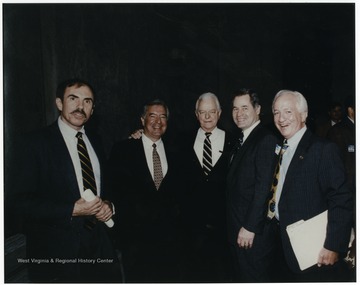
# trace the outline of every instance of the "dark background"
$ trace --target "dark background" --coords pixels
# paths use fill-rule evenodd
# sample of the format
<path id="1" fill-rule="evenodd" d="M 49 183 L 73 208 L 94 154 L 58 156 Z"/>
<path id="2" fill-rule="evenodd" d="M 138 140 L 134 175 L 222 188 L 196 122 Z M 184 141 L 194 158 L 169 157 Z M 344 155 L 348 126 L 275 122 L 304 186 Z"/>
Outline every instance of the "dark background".
<path id="1" fill-rule="evenodd" d="M 262 99 L 262 121 L 271 122 L 271 100 L 280 89 L 298 90 L 307 98 L 310 110 L 309 124 L 326 116 L 327 104 L 334 100 L 342 102 L 349 95 L 355 96 L 355 3 L 335 4 L 251 4 L 237 3 L 227 4 L 213 3 L 191 4 L 119 4 L 3 4 L 4 121 L 5 169 L 5 187 L 9 177 L 14 149 L 14 144 L 21 134 L 49 124 L 55 120 L 58 114 L 55 105 L 55 89 L 59 81 L 73 77 L 81 77 L 92 83 L 97 91 L 97 102 L 95 112 L 90 124 L 103 138 L 107 154 L 115 141 L 126 138 L 130 132 L 138 127 L 143 103 L 149 99 L 160 98 L 166 101 L 170 108 L 169 134 L 192 129 L 197 126 L 194 112 L 196 99 L 201 93 L 212 92 L 218 95 L 223 111 L 220 126 L 228 130 L 233 127 L 230 110 L 232 91 L 244 87 L 256 89 Z M 6 233 L 14 232 L 6 227 Z"/>

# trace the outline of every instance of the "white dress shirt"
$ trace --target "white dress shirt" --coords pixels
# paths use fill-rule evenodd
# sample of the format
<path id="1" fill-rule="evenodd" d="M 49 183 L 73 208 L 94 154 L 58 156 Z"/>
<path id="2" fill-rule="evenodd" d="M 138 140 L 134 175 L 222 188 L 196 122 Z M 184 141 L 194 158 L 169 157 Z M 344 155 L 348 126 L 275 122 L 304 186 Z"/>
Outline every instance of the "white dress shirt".
<path id="1" fill-rule="evenodd" d="M 243 144 L 247 138 L 256 126 L 260 124 L 261 121 L 259 120 L 257 121 L 254 124 L 248 128 L 244 130 L 243 131 L 244 136 L 243 139 Z"/>
<path id="2" fill-rule="evenodd" d="M 224 148 L 225 140 L 225 131 L 221 130 L 216 127 L 211 133 L 212 133 L 209 138 L 211 142 L 212 154 L 212 165 L 214 166 L 217 162 L 221 156 Z M 195 140 L 193 148 L 201 165 L 202 165 L 203 157 L 203 153 L 204 141 L 206 137 L 205 132 L 202 128 L 199 128 Z"/>
<path id="3" fill-rule="evenodd" d="M 91 162 L 95 178 L 97 190 L 97 194 L 99 197 L 101 192 L 100 185 L 100 181 L 101 177 L 99 161 L 93 148 L 89 140 L 86 135 L 84 128 L 78 131 L 72 128 L 62 121 L 61 116 L 59 116 L 58 121 L 58 126 L 67 146 L 70 155 L 73 163 L 78 184 L 80 193 L 81 195 L 83 192 L 83 181 L 82 176 L 81 165 L 77 149 L 77 140 L 76 135 L 78 132 L 82 132 L 82 136 L 86 146 Z"/>
<path id="4" fill-rule="evenodd" d="M 283 155 L 281 164 L 278 184 L 276 192 L 275 218 L 276 217 L 279 221 L 280 216 L 279 215 L 278 206 L 281 196 L 281 194 L 286 175 L 287 171 L 295 152 L 300 141 L 304 134 L 307 129 L 306 125 L 303 128 L 298 131 L 294 136 L 287 140 L 288 147 Z"/>
<path id="5" fill-rule="evenodd" d="M 163 176 L 164 178 L 166 174 L 168 169 L 167 159 L 163 142 L 161 139 L 155 142 L 151 141 L 144 133 L 141 138 L 143 143 L 144 150 L 147 162 L 148 167 L 153 179 L 154 179 L 154 171 L 152 154 L 153 152 L 153 146 L 151 146 L 155 143 L 156 145 L 156 149 L 158 153 L 160 158 Z"/>

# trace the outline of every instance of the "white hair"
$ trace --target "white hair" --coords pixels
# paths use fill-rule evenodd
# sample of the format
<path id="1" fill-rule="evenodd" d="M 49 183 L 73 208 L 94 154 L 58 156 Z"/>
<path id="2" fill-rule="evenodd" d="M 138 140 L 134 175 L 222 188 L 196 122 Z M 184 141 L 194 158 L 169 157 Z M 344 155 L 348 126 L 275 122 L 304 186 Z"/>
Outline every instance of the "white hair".
<path id="1" fill-rule="evenodd" d="M 274 113 L 274 105 L 276 101 L 279 97 L 283 95 L 287 95 L 287 94 L 292 96 L 295 97 L 296 101 L 296 106 L 297 110 L 301 113 L 305 112 L 306 114 L 308 111 L 308 107 L 307 102 L 305 98 L 300 92 L 288 90 L 280 90 L 275 96 L 273 100 L 272 106 L 272 110 Z"/>
<path id="2" fill-rule="evenodd" d="M 211 98 L 212 99 L 215 101 L 216 107 L 218 111 L 221 111 L 221 107 L 218 99 L 216 95 L 212 93 L 208 92 L 206 93 L 205 93 L 199 96 L 198 101 L 197 99 L 195 109 L 197 112 L 199 104 L 202 100 Z"/>

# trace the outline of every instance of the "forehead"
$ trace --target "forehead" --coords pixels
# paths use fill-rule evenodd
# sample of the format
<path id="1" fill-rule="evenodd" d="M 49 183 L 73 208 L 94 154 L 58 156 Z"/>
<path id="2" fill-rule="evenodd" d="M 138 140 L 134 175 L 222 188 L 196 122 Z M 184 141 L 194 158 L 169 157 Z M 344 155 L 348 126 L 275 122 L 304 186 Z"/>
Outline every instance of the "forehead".
<path id="1" fill-rule="evenodd" d="M 153 106 L 149 106 L 147 110 L 147 114 L 155 113 L 156 114 L 166 114 L 166 110 L 164 106 L 160 105 L 151 105 Z"/>
<path id="2" fill-rule="evenodd" d="M 206 98 L 202 99 L 199 103 L 198 109 L 204 110 L 205 109 L 212 109 L 216 108 L 216 103 L 214 98 Z"/>
<path id="3" fill-rule="evenodd" d="M 252 105 L 250 101 L 250 96 L 248 95 L 244 95 L 240 96 L 236 96 L 234 99 L 233 104 L 235 107 L 248 106 Z"/>
<path id="4" fill-rule="evenodd" d="M 296 109 L 296 98 L 293 96 L 289 94 L 286 94 L 281 96 L 275 101 L 274 106 L 274 108 L 281 108 Z"/>
<path id="5" fill-rule="evenodd" d="M 93 94 L 88 86 L 78 86 L 74 85 L 66 88 L 64 93 L 64 97 L 71 95 L 75 95 L 81 98 L 89 98 L 93 99 L 94 98 Z"/>

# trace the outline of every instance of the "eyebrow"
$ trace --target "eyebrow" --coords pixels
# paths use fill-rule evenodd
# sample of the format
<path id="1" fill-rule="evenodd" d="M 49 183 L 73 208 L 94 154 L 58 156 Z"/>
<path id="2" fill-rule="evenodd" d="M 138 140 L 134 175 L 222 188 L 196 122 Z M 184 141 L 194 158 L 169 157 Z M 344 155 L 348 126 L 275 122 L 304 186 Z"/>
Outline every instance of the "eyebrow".
<path id="1" fill-rule="evenodd" d="M 79 98 L 80 97 L 74 94 L 70 94 L 69 93 L 68 98 L 71 97 Z M 84 100 L 89 100 L 93 102 L 94 102 L 93 98 L 89 97 L 85 97 L 87 98 L 84 98 Z"/>

